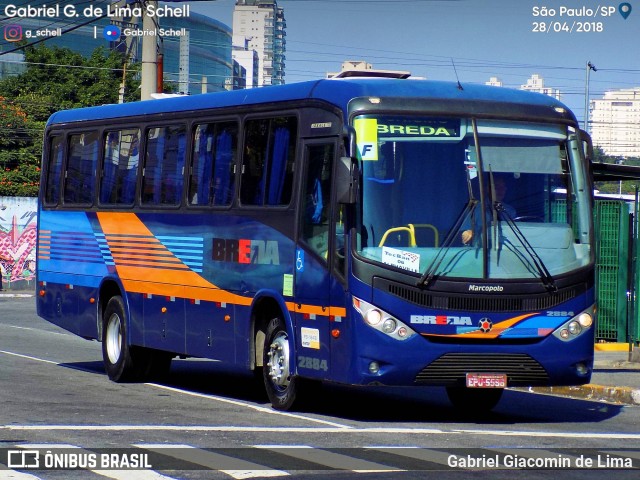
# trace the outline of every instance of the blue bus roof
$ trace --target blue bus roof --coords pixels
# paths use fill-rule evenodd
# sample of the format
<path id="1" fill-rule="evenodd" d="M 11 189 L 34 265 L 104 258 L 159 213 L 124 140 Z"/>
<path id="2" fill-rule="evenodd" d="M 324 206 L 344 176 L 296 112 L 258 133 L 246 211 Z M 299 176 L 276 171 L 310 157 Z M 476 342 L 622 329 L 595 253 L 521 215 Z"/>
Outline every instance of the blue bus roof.
<path id="1" fill-rule="evenodd" d="M 350 99 L 361 97 L 388 97 L 412 99 L 432 99 L 442 101 L 452 100 L 461 101 L 480 101 L 501 104 L 516 104 L 569 110 L 564 104 L 547 95 L 508 88 L 473 84 L 463 84 L 461 89 L 457 83 L 426 80 L 370 78 L 347 78 L 345 79 L 326 79 L 276 86 L 211 93 L 206 94 L 141 101 L 122 104 L 115 104 L 61 111 L 54 114 L 49 118 L 48 125 L 104 119 L 112 119 L 140 115 L 174 112 L 188 112 L 207 109 L 246 105 L 252 105 L 309 99 L 323 100 L 340 108 L 346 116 Z M 574 114 L 569 114 L 570 119 L 575 120 Z"/>

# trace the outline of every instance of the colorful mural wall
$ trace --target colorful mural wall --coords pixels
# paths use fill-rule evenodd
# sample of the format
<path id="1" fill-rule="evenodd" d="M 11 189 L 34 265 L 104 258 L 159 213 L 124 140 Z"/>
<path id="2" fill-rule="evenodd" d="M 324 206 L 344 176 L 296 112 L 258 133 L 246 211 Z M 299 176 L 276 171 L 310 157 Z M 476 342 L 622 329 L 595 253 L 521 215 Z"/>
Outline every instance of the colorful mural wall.
<path id="1" fill-rule="evenodd" d="M 14 289 L 34 288 L 35 278 L 37 203 L 37 199 L 29 197 L 0 197 L 0 272 L 3 290 Z"/>

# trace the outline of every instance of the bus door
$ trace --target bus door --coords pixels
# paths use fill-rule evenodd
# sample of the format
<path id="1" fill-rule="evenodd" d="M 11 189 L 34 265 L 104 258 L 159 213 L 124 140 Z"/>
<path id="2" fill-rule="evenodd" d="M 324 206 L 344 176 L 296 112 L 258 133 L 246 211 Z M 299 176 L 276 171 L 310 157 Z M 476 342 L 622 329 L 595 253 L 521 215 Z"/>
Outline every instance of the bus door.
<path id="1" fill-rule="evenodd" d="M 296 345 L 297 357 L 296 364 L 298 375 L 321 379 L 330 377 L 331 361 L 331 330 L 332 318 L 331 303 L 332 277 L 330 273 L 331 249 L 333 244 L 331 240 L 333 208 L 332 203 L 331 178 L 337 150 L 337 139 L 308 140 L 304 146 L 304 166 L 299 211 L 298 241 L 295 254 L 295 263 L 294 286 Z"/>

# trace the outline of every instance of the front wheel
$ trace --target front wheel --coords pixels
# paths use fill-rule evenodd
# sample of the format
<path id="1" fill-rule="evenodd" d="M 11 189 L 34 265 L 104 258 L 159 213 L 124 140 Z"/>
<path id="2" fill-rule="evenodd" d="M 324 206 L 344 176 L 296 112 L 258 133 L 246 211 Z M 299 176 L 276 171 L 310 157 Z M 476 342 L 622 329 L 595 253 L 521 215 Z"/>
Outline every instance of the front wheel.
<path id="1" fill-rule="evenodd" d="M 453 387 L 447 387 L 447 394 L 449 399 L 456 409 L 466 413 L 485 413 L 491 411 L 497 404 L 501 398 L 504 389 L 498 388 L 483 389 L 479 388 Z"/>
<path id="2" fill-rule="evenodd" d="M 292 372 L 292 347 L 284 321 L 280 318 L 276 317 L 269 322 L 265 337 L 263 353 L 263 378 L 267 394 L 274 409 L 279 410 L 289 410 L 295 404 L 298 394 L 298 384 L 299 380 Z"/>

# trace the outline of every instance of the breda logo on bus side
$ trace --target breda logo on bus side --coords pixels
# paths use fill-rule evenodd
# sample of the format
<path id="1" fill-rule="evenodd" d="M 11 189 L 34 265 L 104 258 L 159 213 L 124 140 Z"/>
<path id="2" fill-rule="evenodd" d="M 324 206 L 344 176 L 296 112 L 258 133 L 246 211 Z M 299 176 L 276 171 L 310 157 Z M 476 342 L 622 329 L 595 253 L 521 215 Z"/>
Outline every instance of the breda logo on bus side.
<path id="1" fill-rule="evenodd" d="M 234 239 L 212 238 L 212 259 L 216 261 L 235 262 L 245 264 L 280 265 L 278 242 L 274 240 Z"/>

